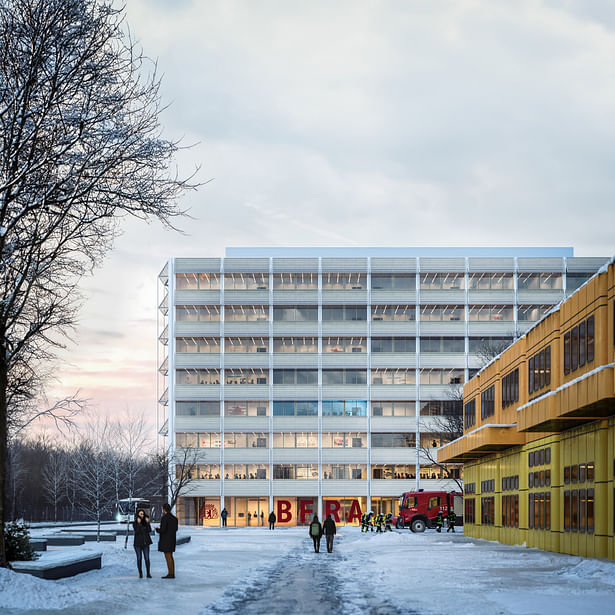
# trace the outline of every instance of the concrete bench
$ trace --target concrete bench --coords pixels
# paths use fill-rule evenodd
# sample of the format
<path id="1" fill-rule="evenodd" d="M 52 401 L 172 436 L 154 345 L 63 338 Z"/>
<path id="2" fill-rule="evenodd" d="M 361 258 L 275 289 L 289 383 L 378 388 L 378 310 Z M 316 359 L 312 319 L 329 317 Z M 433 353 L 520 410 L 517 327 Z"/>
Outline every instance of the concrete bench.
<path id="1" fill-rule="evenodd" d="M 102 542 L 103 541 L 116 541 L 116 534 L 114 533 L 101 532 L 98 538 L 98 541 Z M 84 532 L 77 534 L 83 537 L 86 542 L 90 542 L 97 541 L 97 535 L 96 532 Z"/>
<path id="2" fill-rule="evenodd" d="M 180 546 L 178 545 L 189 543 L 191 539 L 191 535 L 178 535 L 176 538 L 176 545 Z"/>
<path id="3" fill-rule="evenodd" d="M 47 541 L 46 539 L 38 538 L 31 538 L 30 540 L 30 544 L 33 548 L 35 552 L 43 552 L 47 550 Z"/>
<path id="4" fill-rule="evenodd" d="M 44 554 L 39 560 L 23 562 L 11 562 L 12 569 L 17 572 L 30 574 L 40 578 L 54 580 L 72 576 L 84 572 L 101 568 L 102 553 L 93 551 L 81 551 L 77 552 L 49 552 Z"/>
<path id="5" fill-rule="evenodd" d="M 66 535 L 57 533 L 41 537 L 46 540 L 48 546 L 74 546 L 83 545 L 86 539 L 81 535 Z"/>
<path id="6" fill-rule="evenodd" d="M 64 529 L 60 530 L 61 533 L 81 535 L 85 536 L 93 534 L 96 535 L 96 530 L 88 529 Z M 113 530 L 101 529 L 101 534 L 118 536 L 118 532 Z"/>

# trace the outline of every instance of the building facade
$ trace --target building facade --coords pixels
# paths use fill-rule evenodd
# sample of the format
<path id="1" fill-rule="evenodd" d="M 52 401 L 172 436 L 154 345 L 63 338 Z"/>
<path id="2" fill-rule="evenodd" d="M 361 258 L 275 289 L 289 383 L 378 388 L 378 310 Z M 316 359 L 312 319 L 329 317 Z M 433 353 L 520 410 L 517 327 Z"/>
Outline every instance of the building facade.
<path id="1" fill-rule="evenodd" d="M 615 558 L 615 509 L 614 505 L 615 469 L 615 267 L 612 261 L 466 384 L 464 390 L 464 436 L 440 449 L 439 457 L 449 462 L 464 462 L 465 534 L 472 536 L 576 555 Z"/>
<path id="2" fill-rule="evenodd" d="M 444 469 L 434 464 L 435 449 L 443 443 L 441 423 L 461 416 L 461 400 L 457 389 L 483 365 L 485 348 L 504 347 L 592 274 L 605 259 L 574 258 L 570 248 L 504 249 L 240 249 L 228 249 L 225 258 L 170 258 L 160 275 L 161 402 L 170 449 L 179 452 L 193 451 L 198 464 L 177 505 L 181 522 L 218 525 L 221 508 L 227 508 L 229 525 L 262 525 L 273 510 L 281 524 L 303 524 L 313 513 L 332 514 L 341 523 L 357 523 L 362 510 L 394 511 L 401 492 L 414 489 L 454 489 L 461 470 L 453 465 Z"/>

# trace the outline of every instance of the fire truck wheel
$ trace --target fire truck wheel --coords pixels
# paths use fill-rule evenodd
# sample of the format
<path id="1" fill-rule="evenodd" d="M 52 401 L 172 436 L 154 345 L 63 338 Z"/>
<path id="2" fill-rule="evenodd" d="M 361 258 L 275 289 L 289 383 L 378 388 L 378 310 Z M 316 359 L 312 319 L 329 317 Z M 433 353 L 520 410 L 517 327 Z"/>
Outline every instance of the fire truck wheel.
<path id="1" fill-rule="evenodd" d="M 425 531 L 426 527 L 426 526 L 425 522 L 421 519 L 414 519 L 411 525 L 411 530 L 416 533 L 421 533 Z"/>

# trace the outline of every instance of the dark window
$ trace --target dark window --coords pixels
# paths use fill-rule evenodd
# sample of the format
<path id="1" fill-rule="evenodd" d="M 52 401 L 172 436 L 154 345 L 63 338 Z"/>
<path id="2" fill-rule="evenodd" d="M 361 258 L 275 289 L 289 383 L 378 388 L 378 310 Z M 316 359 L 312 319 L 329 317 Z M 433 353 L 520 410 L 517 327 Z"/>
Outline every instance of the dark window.
<path id="1" fill-rule="evenodd" d="M 579 531 L 583 533 L 586 529 L 586 515 L 587 509 L 586 492 L 584 488 L 579 491 Z"/>
<path id="2" fill-rule="evenodd" d="M 571 503 L 570 491 L 564 491 L 564 531 L 570 531 L 570 501 Z"/>
<path id="3" fill-rule="evenodd" d="M 529 467 L 533 467 L 534 463 L 534 452 L 530 452 L 528 456 L 528 465 Z"/>
<path id="4" fill-rule="evenodd" d="M 551 358 L 550 345 L 545 350 L 545 386 L 549 386 L 551 383 Z"/>
<path id="5" fill-rule="evenodd" d="M 594 467 L 595 467 L 593 462 L 586 464 L 586 479 L 589 483 L 594 481 Z"/>
<path id="6" fill-rule="evenodd" d="M 551 460 L 551 455 L 550 448 L 546 448 L 545 455 L 545 462 L 546 464 L 550 464 Z"/>
<path id="7" fill-rule="evenodd" d="M 570 474 L 570 478 L 572 483 L 577 483 L 578 481 L 578 473 L 579 469 L 578 465 L 574 465 L 569 469 L 571 470 Z"/>
<path id="8" fill-rule="evenodd" d="M 587 319 L 586 330 L 587 341 L 586 344 L 586 359 L 587 363 L 593 362 L 594 356 L 594 316 L 592 316 Z"/>
<path id="9" fill-rule="evenodd" d="M 481 418 L 483 419 L 493 415 L 494 414 L 495 406 L 494 401 L 495 387 L 491 386 L 482 393 L 481 394 Z"/>
<path id="10" fill-rule="evenodd" d="M 579 523 L 579 495 L 578 490 L 573 490 L 571 493 L 571 504 L 570 502 L 571 510 L 571 530 L 574 532 L 578 531 Z"/>
<path id="11" fill-rule="evenodd" d="M 586 358 L 586 345 L 587 341 L 586 336 L 586 322 L 582 322 L 579 326 L 579 359 L 578 364 L 580 368 L 585 364 Z"/>
<path id="12" fill-rule="evenodd" d="M 564 373 L 567 374 L 570 372 L 571 358 L 571 346 L 570 333 L 566 333 L 564 336 Z"/>
<path id="13" fill-rule="evenodd" d="M 534 359 L 533 357 L 529 359 L 528 368 L 528 383 L 529 394 L 533 393 L 534 389 Z"/>
<path id="14" fill-rule="evenodd" d="M 593 534 L 594 530 L 594 489 L 587 489 L 587 533 Z"/>
<path id="15" fill-rule="evenodd" d="M 570 482 L 570 466 L 566 466 L 564 469 L 564 482 L 565 484 L 569 484 Z"/>
<path id="16" fill-rule="evenodd" d="M 577 370 L 578 365 L 578 327 L 573 327 L 571 334 L 571 371 Z"/>
<path id="17" fill-rule="evenodd" d="M 464 405 L 464 426 L 466 429 L 474 425 L 476 421 L 475 399 L 474 399 Z"/>

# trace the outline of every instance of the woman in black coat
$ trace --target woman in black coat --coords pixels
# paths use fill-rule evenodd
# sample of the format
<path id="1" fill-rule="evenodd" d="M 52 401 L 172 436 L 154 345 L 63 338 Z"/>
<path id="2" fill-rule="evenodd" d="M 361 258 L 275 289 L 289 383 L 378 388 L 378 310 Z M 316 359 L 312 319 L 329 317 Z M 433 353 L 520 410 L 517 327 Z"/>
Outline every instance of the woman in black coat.
<path id="1" fill-rule="evenodd" d="M 151 536 L 151 528 L 149 519 L 143 508 L 136 511 L 135 519 L 132 524 L 134 532 L 134 547 L 137 559 L 137 566 L 139 574 L 139 578 L 143 578 L 142 565 L 142 559 L 145 560 L 147 578 L 152 578 L 150 572 L 150 562 L 149 547 L 152 543 Z"/>

